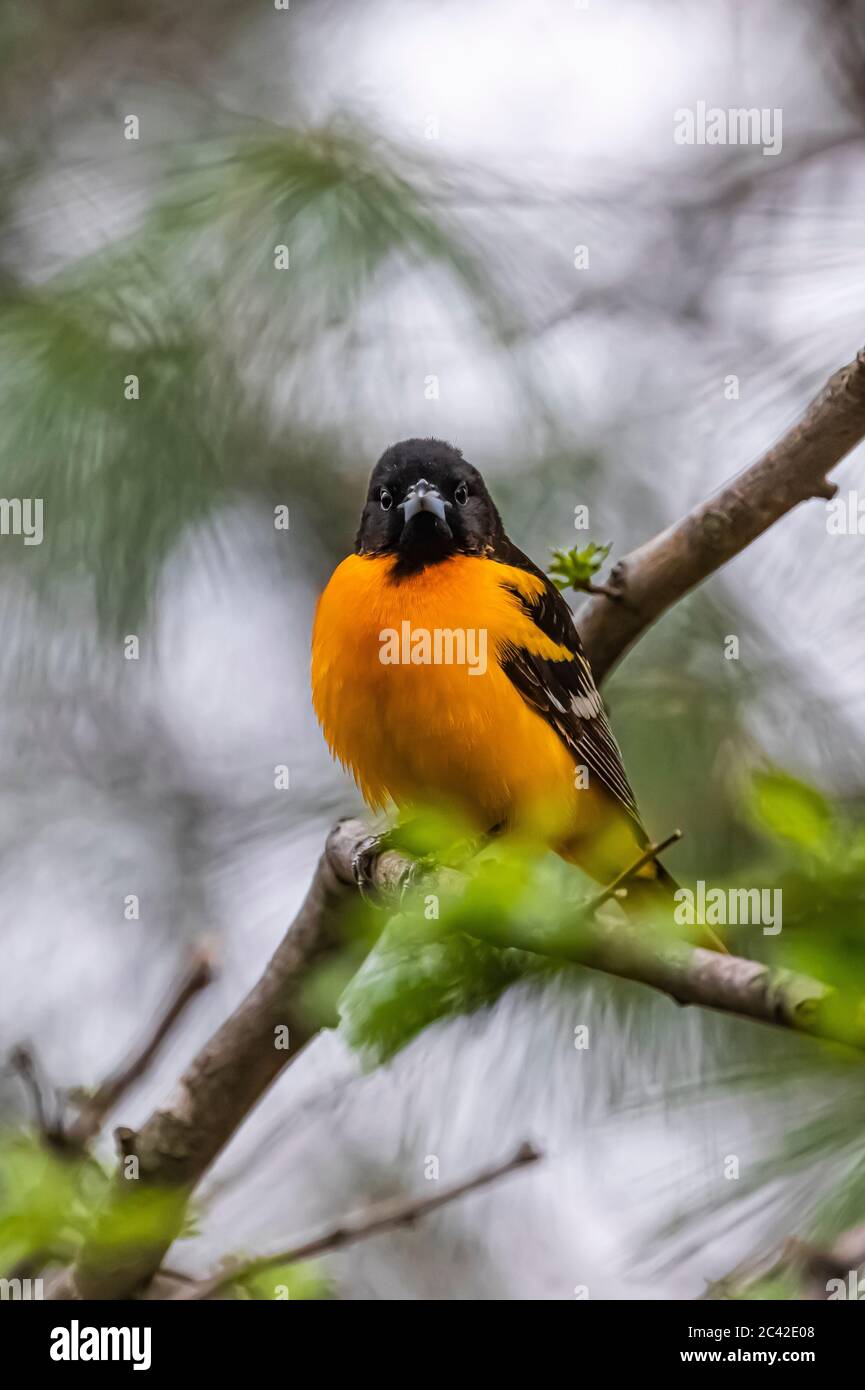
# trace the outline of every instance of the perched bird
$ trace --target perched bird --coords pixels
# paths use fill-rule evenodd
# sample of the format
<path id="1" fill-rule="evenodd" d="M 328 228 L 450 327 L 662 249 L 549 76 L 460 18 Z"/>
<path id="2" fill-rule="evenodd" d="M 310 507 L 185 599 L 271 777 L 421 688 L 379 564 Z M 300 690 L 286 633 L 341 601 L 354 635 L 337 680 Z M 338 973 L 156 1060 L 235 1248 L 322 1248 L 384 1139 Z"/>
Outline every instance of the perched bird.
<path id="1" fill-rule="evenodd" d="M 481 833 L 507 826 L 537 838 L 604 884 L 632 865 L 648 842 L 621 758 L 568 605 L 547 576 L 511 542 L 479 471 L 455 447 L 434 439 L 408 439 L 387 449 L 373 470 L 353 554 L 338 565 L 318 602 L 312 640 L 312 701 L 331 751 L 353 775 L 369 807 L 381 809 L 393 802 L 404 817 L 430 804 L 450 808 Z M 649 898 L 668 900 L 675 884 L 657 860 L 650 859 L 628 886 L 628 906 L 639 907 Z M 360 858 L 354 867 L 361 882 L 365 866 Z"/>

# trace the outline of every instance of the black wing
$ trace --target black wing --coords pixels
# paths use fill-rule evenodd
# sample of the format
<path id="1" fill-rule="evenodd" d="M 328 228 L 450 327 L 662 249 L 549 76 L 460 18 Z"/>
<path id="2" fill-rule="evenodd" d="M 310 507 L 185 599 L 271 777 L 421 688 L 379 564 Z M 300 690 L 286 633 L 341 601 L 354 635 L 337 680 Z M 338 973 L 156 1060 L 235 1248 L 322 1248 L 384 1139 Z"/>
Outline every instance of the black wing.
<path id="1" fill-rule="evenodd" d="M 491 559 L 532 573 L 545 583 L 540 595 L 530 600 L 512 590 L 536 626 L 553 641 L 569 650 L 571 660 L 551 661 L 511 645 L 502 661 L 503 669 L 525 700 L 552 726 L 579 763 L 585 764 L 635 821 L 643 841 L 647 838 L 623 764 L 621 754 L 608 722 L 604 707 L 567 603 L 550 579 L 505 537 L 497 545 Z"/>

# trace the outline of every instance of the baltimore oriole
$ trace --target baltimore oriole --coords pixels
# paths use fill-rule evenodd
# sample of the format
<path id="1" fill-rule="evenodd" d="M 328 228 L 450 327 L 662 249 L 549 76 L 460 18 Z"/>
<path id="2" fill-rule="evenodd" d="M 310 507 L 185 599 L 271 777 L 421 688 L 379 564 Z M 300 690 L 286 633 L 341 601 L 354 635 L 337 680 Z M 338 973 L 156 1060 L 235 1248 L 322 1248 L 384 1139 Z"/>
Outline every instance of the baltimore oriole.
<path id="1" fill-rule="evenodd" d="M 331 751 L 353 775 L 368 805 L 379 810 L 393 802 L 402 814 L 434 804 L 452 807 L 480 832 L 504 826 L 527 831 L 606 884 L 637 860 L 648 839 L 569 606 L 547 576 L 511 542 L 479 471 L 454 447 L 434 439 L 409 439 L 388 448 L 372 471 L 354 552 L 338 565 L 318 602 L 312 640 L 313 703 Z M 637 907 L 649 896 L 669 898 L 675 884 L 657 860 L 641 868 L 628 889 L 628 906 Z"/>

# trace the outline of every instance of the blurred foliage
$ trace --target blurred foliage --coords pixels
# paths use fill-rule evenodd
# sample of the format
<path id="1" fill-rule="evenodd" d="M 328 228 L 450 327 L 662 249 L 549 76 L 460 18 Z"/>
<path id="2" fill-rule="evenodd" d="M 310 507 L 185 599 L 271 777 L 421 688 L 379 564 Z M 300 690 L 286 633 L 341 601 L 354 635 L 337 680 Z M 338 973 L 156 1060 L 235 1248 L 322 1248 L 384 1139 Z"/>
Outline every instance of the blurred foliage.
<path id="1" fill-rule="evenodd" d="M 331 1282 L 314 1263 L 303 1263 L 296 1265 L 277 1265 L 259 1270 L 230 1286 L 234 1297 L 260 1301 L 306 1301 L 327 1299 L 332 1296 L 333 1288 Z"/>
<path id="2" fill-rule="evenodd" d="M 717 880 L 752 872 L 766 848 L 750 809 L 749 779 L 767 756 L 752 730 L 754 713 L 764 702 L 768 685 L 763 659 L 774 652 L 771 637 L 759 645 L 760 658 L 730 663 L 722 658 L 726 633 L 748 631 L 750 621 L 729 593 L 720 594 L 704 587 L 677 604 L 642 640 L 605 685 L 603 693 L 646 827 L 657 838 L 676 825 L 685 831 L 683 839 L 665 859 L 677 879 L 690 877 Z M 784 673 L 785 700 L 795 700 L 796 685 L 792 673 Z"/>
<path id="3" fill-rule="evenodd" d="M 0 302 L 0 491 L 5 495 L 43 498 L 46 538 L 40 547 L 5 546 L 2 559 L 43 577 L 76 577 L 90 584 L 102 619 L 123 629 L 141 618 L 162 562 L 187 526 L 207 520 L 242 495 L 305 504 L 334 527 L 333 500 L 322 495 L 314 460 L 330 447 L 333 470 L 340 448 L 323 440 L 305 415 L 303 398 L 315 344 L 327 343 L 328 369 L 333 374 L 362 299 L 378 282 L 385 265 L 391 278 L 418 271 L 449 276 L 492 335 L 506 333 L 506 316 L 480 259 L 459 229 L 435 204 L 435 166 L 405 153 L 355 122 L 314 132 L 242 122 L 238 133 L 177 148 L 153 193 L 151 209 L 138 232 L 70 266 L 40 287 L 8 284 Z M 283 438 L 277 420 L 290 406 L 296 424 Z M 290 253 L 289 269 L 276 268 L 280 246 Z M 219 563 L 219 531 L 213 533 L 214 562 Z"/>
<path id="4" fill-rule="evenodd" d="M 48 1145 L 35 1132 L 8 1132 L 0 1141 L 0 1273 L 7 1274 L 17 1266 L 34 1261 L 37 1267 L 73 1259 L 83 1239 L 98 1225 L 98 1246 L 110 1258 L 120 1250 L 148 1245 L 181 1226 L 181 1238 L 195 1234 L 195 1210 L 186 1206 L 185 1194 L 175 1191 L 149 1188 L 129 1182 L 124 1189 L 124 1202 L 112 1204 L 108 1218 L 104 1204 L 112 1177 L 90 1154 L 83 1155 Z"/>
<path id="5" fill-rule="evenodd" d="M 837 824 L 826 799 L 815 789 L 790 776 L 779 773 L 763 773 L 754 778 L 754 810 L 757 820 L 776 836 L 783 840 L 789 840 L 820 860 L 831 858 L 841 847 L 845 854 L 850 850 L 849 838 Z"/>
<path id="6" fill-rule="evenodd" d="M 0 1141 L 0 1275 L 6 1275 L 18 1265 L 35 1258 L 40 1268 L 51 1259 L 66 1260 L 76 1250 L 106 1186 L 107 1176 L 93 1161 L 82 1165 L 70 1162 L 44 1146 L 37 1136 L 27 1133 L 7 1133 Z"/>
<path id="7" fill-rule="evenodd" d="M 519 950 L 500 950 L 468 937 L 454 925 L 449 913 L 442 920 L 428 920 L 420 913 L 399 915 L 389 922 L 375 948 L 342 995 L 339 1008 L 345 1034 L 352 1045 L 366 1051 L 374 1062 L 385 1061 L 425 1028 L 443 1017 L 472 1011 L 494 1001 L 506 987 L 528 974 L 549 968 L 546 963 Z"/>
<path id="8" fill-rule="evenodd" d="M 780 890 L 783 899 L 783 931 L 765 937 L 759 926 L 730 928 L 726 936 L 737 953 L 821 979 L 835 991 L 824 1013 L 828 1025 L 861 1041 L 865 1019 L 865 827 L 860 816 L 847 806 L 835 804 L 815 788 L 779 769 L 756 772 L 744 792 L 745 810 L 760 838 L 764 852 L 732 886 L 758 885 Z M 772 1128 L 772 1138 L 764 1155 L 743 1165 L 737 1181 L 695 1203 L 689 1203 L 657 1234 L 664 1239 L 689 1231 L 703 1217 L 735 1224 L 756 1200 L 774 1206 L 777 1226 L 824 1250 L 865 1220 L 865 1158 L 861 1139 L 865 1123 L 865 1090 L 862 1086 L 863 1054 L 832 1043 L 814 1040 L 782 1065 L 770 1056 L 763 1067 L 756 1056 L 728 1077 L 719 1074 L 711 1089 L 763 1092 L 767 1111 L 786 1103 L 790 1114 L 783 1125 Z M 715 1296 L 754 1299 L 799 1298 L 807 1295 L 808 1272 L 783 1256 L 765 1273 L 734 1273 L 716 1287 Z M 796 1085 L 814 1075 L 832 1076 L 835 1084 L 822 1093 Z M 678 1096 L 667 1094 L 670 1103 L 693 1104 L 700 1098 L 691 1087 Z M 827 1192 L 816 1205 L 807 1198 L 819 1174 Z M 839 1083 L 845 1102 L 839 1105 Z"/>
<path id="9" fill-rule="evenodd" d="M 770 960 L 821 978 L 836 988 L 839 1017 L 865 1017 L 865 845 L 865 826 L 859 816 L 833 805 L 815 789 L 784 773 L 765 773 L 754 778 L 752 808 L 755 821 L 764 830 L 771 853 L 766 865 L 767 878 L 783 894 L 783 929 L 779 936 L 764 938 Z"/>
<path id="10" fill-rule="evenodd" d="M 800 1297 L 803 1291 L 802 1284 L 793 1271 L 781 1268 L 759 1276 L 749 1281 L 747 1278 L 740 1282 L 733 1280 L 728 1281 L 722 1280 L 713 1289 L 713 1297 L 733 1301 L 790 1301 Z"/>
<path id="11" fill-rule="evenodd" d="M 26 1132 L 8 1133 L 0 1141 L 0 1277 L 6 1278 L 21 1270 L 41 1271 L 54 1264 L 72 1263 L 83 1240 L 96 1229 L 99 1237 L 94 1256 L 115 1259 L 120 1251 L 144 1248 L 173 1236 L 182 1215 L 181 1238 L 196 1234 L 194 1209 L 185 1209 L 186 1193 L 126 1185 L 123 1203 L 111 1203 L 109 1220 L 105 1203 L 112 1177 L 90 1156 L 52 1150 L 38 1135 Z M 234 1297 L 258 1300 L 310 1300 L 330 1297 L 330 1283 L 313 1263 L 257 1269 L 231 1286 Z"/>

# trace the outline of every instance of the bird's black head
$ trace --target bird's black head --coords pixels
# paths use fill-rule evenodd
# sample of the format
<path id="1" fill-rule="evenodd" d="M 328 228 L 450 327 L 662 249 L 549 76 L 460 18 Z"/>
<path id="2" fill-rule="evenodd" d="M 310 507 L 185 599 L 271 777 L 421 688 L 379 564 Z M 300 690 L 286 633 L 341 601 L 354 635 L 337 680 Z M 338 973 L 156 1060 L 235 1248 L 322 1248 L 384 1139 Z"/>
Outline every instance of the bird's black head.
<path id="1" fill-rule="evenodd" d="M 385 451 L 372 472 L 355 548 L 358 554 L 392 554 L 397 557 L 395 573 L 411 573 L 457 554 L 481 556 L 490 553 L 503 533 L 502 522 L 478 470 L 465 460 L 458 449 L 436 439 L 411 439 L 395 444 Z"/>

